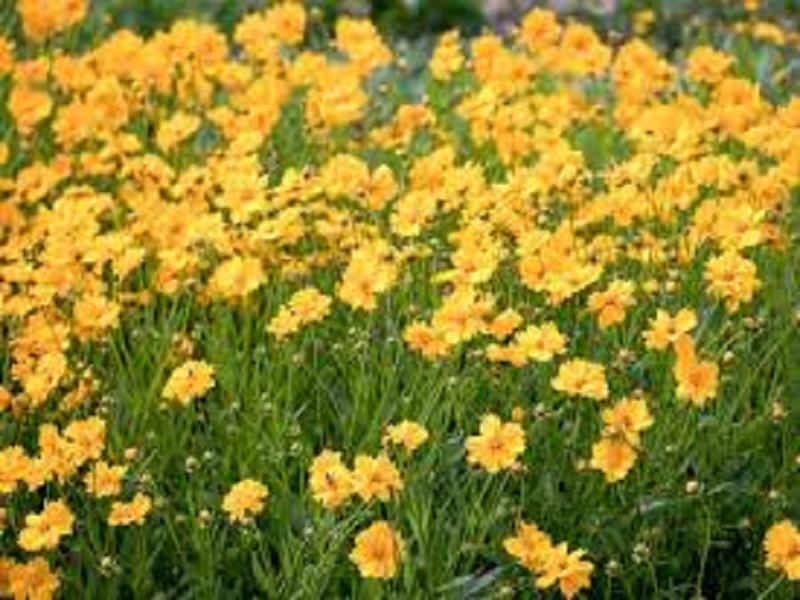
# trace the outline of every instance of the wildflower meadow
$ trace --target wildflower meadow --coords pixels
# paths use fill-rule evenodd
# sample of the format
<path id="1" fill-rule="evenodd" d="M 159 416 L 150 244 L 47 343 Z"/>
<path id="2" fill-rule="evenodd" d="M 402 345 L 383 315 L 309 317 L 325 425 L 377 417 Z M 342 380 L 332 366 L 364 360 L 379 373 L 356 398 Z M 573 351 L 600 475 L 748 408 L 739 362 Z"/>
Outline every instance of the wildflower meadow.
<path id="1" fill-rule="evenodd" d="M 17 0 L 0 4 L 7 35 L 0 37 L 0 598 L 273 599 L 400 598 L 790 599 L 800 596 L 800 33 L 755 1 L 739 3 L 739 23 L 666 52 L 647 32 L 655 14 L 636 13 L 634 29 L 620 36 L 548 9 L 534 8 L 506 30 L 470 33 L 449 29 L 416 46 L 378 29 L 368 17 L 342 14 L 330 22 L 314 6 L 279 1 L 245 13 L 228 31 L 209 19 L 181 18 L 147 33 L 110 25 L 87 0 Z"/>

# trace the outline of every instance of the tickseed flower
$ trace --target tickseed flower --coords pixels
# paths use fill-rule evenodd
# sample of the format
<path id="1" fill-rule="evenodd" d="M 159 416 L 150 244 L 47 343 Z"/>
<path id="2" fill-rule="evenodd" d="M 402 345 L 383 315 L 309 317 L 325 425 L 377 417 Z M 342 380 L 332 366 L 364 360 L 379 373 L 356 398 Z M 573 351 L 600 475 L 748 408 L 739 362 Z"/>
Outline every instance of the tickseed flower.
<path id="1" fill-rule="evenodd" d="M 83 21 L 88 12 L 89 6 L 88 0 L 56 0 L 45 5 L 37 0 L 20 0 L 17 4 L 17 9 L 20 14 L 25 35 L 32 40 L 39 42 L 54 34 L 61 32 L 74 26 Z"/>
<path id="2" fill-rule="evenodd" d="M 214 295 L 227 300 L 233 300 L 246 297 L 263 284 L 265 277 L 261 261 L 255 258 L 235 256 L 222 263 L 213 274 L 209 282 L 210 292 Z"/>
<path id="3" fill-rule="evenodd" d="M 568 599 L 573 598 L 582 590 L 590 588 L 594 565 L 583 558 L 585 552 L 581 550 L 569 552 L 567 543 L 553 544 L 550 537 L 535 525 L 521 522 L 517 526 L 516 535 L 506 538 L 504 545 L 505 550 L 536 577 L 536 587 L 545 590 L 551 588 L 557 583 L 563 596 Z"/>
<path id="4" fill-rule="evenodd" d="M 132 525 L 142 525 L 152 508 L 152 501 L 150 497 L 142 493 L 137 493 L 130 502 L 114 502 L 111 507 L 108 519 L 108 523 L 113 527 L 127 526 Z"/>
<path id="5" fill-rule="evenodd" d="M 676 396 L 682 400 L 687 400 L 697 406 L 702 407 L 716 396 L 719 382 L 719 366 L 712 362 L 698 360 L 695 349 L 694 343 L 689 336 L 683 336 L 675 343 L 676 353 L 676 362 L 673 370 L 677 383 Z"/>
<path id="6" fill-rule="evenodd" d="M 209 364 L 202 361 L 188 361 L 173 371 L 163 390 L 163 397 L 167 399 L 185 406 L 194 400 L 203 397 L 214 385 L 214 369 Z"/>
<path id="7" fill-rule="evenodd" d="M 557 391 L 572 396 L 581 396 L 596 400 L 604 400 L 609 396 L 609 391 L 605 376 L 605 366 L 581 359 L 574 359 L 561 364 L 557 375 L 552 381 L 552 387 Z"/>
<path id="8" fill-rule="evenodd" d="M 325 507 L 331 509 L 336 508 L 347 502 L 355 492 L 354 474 L 345 465 L 341 457 L 341 453 L 328 450 L 323 450 L 313 461 L 309 469 L 309 484 L 313 497 Z"/>
<path id="9" fill-rule="evenodd" d="M 460 37 L 458 31 L 450 31 L 440 36 L 429 63 L 431 72 L 435 79 L 442 81 L 448 80 L 462 68 L 465 60 L 460 45 Z"/>
<path id="10" fill-rule="evenodd" d="M 495 473 L 515 466 L 518 459 L 525 450 L 525 434 L 523 428 L 516 422 L 503 423 L 497 415 L 489 414 L 482 417 L 478 435 L 467 438 L 465 445 L 467 456 L 467 461 L 471 464 L 476 464 L 490 473 Z"/>
<path id="11" fill-rule="evenodd" d="M 403 335 L 404 339 L 410 348 L 420 353 L 426 358 L 431 359 L 442 358 L 446 356 L 450 353 L 452 345 L 434 328 L 424 323 L 418 321 L 409 325 L 405 330 Z"/>
<path id="12" fill-rule="evenodd" d="M 785 520 L 773 525 L 767 532 L 763 543 L 766 556 L 766 566 L 771 569 L 780 571 L 789 579 L 793 581 L 800 581 L 800 531 L 790 520 Z"/>
<path id="13" fill-rule="evenodd" d="M 724 300 L 727 310 L 732 313 L 737 311 L 741 305 L 751 302 L 756 292 L 761 286 L 761 282 L 757 276 L 757 268 L 754 262 L 734 252 L 728 252 L 720 256 L 713 258 L 706 264 L 705 277 L 709 293 Z"/>
<path id="14" fill-rule="evenodd" d="M 643 333 L 646 346 L 650 349 L 659 350 L 664 350 L 670 345 L 678 341 L 680 337 L 689 333 L 697 326 L 697 319 L 695 311 L 691 309 L 681 309 L 675 316 L 671 316 L 667 311 L 659 308 L 655 318 L 650 320 L 650 328 Z"/>
<path id="15" fill-rule="evenodd" d="M 92 469 L 88 472 L 84 478 L 84 482 L 89 493 L 96 497 L 109 497 L 118 495 L 121 491 L 122 485 L 122 481 L 127 471 L 127 467 L 123 465 L 117 466 L 113 466 L 104 461 L 99 461 L 93 465 Z"/>
<path id="16" fill-rule="evenodd" d="M 311 286 L 297 292 L 291 297 L 286 305 L 280 309 L 278 313 L 270 322 L 267 329 L 276 339 L 281 340 L 296 332 L 305 325 L 323 320 L 329 313 L 332 302 L 331 298 Z"/>
<path id="17" fill-rule="evenodd" d="M 24 529 L 20 532 L 18 542 L 20 547 L 27 552 L 36 552 L 55 549 L 63 538 L 72 533 L 75 520 L 74 515 L 66 504 L 60 500 L 47 504 L 42 513 L 26 515 Z"/>
<path id="18" fill-rule="evenodd" d="M 600 471 L 605 475 L 607 482 L 613 483 L 625 478 L 635 463 L 637 456 L 637 450 L 623 438 L 617 437 L 604 437 L 593 445 L 590 466 Z"/>
<path id="19" fill-rule="evenodd" d="M 619 436 L 636 448 L 639 444 L 641 432 L 651 427 L 655 423 L 645 400 L 636 398 L 626 398 L 619 401 L 610 408 L 603 410 L 602 415 L 604 426 L 603 434 L 607 436 Z"/>
<path id="20" fill-rule="evenodd" d="M 604 329 L 624 321 L 627 309 L 635 303 L 634 293 L 635 289 L 633 282 L 622 280 L 614 280 L 605 290 L 592 293 L 589 297 L 587 306 L 589 311 L 596 315 L 600 327 Z"/>
<path id="21" fill-rule="evenodd" d="M 709 84 L 717 84 L 723 79 L 734 62 L 733 57 L 708 46 L 698 46 L 690 54 L 687 61 L 687 75 L 696 81 Z"/>
<path id="22" fill-rule="evenodd" d="M 383 441 L 384 445 L 389 444 L 403 446 L 408 452 L 413 452 L 425 443 L 429 437 L 428 431 L 421 424 L 411 421 L 405 421 L 387 426 Z"/>
<path id="23" fill-rule="evenodd" d="M 564 353 L 566 349 L 567 337 L 561 333 L 554 322 L 546 322 L 540 325 L 532 325 L 523 330 L 516 335 L 512 347 L 516 349 L 529 360 L 542 363 L 551 361 L 557 355 Z"/>
<path id="24" fill-rule="evenodd" d="M 264 484 L 252 479 L 245 479 L 233 485 L 230 490 L 223 499 L 222 508 L 228 515 L 231 522 L 245 522 L 258 515 L 263 511 L 265 501 L 269 495 L 268 489 Z"/>
<path id="25" fill-rule="evenodd" d="M 621 400 L 611 407 L 602 412 L 604 427 L 601 438 L 592 446 L 592 456 L 589 464 L 591 468 L 601 471 L 608 483 L 615 483 L 625 478 L 633 467 L 639 454 L 641 442 L 640 438 L 641 432 L 652 426 L 653 420 L 646 403 L 643 399 L 634 398 Z"/>
<path id="26" fill-rule="evenodd" d="M 393 578 L 396 574 L 404 555 L 404 543 L 401 537 L 387 521 L 377 521 L 356 535 L 354 548 L 350 554 L 350 559 L 357 567 L 361 576 L 366 578 L 389 579 Z"/>
<path id="27" fill-rule="evenodd" d="M 16 599 L 35 599 L 48 600 L 55 597 L 60 585 L 58 576 L 51 568 L 47 560 L 40 556 L 28 562 L 18 563 L 8 559 L 0 558 L 0 593 L 5 597 L 12 597 Z"/>
<path id="28" fill-rule="evenodd" d="M 373 457 L 365 455 L 360 455 L 355 458 L 353 473 L 354 490 L 363 501 L 368 502 L 374 498 L 385 502 L 390 500 L 391 496 L 403 489 L 403 482 L 399 472 L 390 459 L 384 455 Z"/>

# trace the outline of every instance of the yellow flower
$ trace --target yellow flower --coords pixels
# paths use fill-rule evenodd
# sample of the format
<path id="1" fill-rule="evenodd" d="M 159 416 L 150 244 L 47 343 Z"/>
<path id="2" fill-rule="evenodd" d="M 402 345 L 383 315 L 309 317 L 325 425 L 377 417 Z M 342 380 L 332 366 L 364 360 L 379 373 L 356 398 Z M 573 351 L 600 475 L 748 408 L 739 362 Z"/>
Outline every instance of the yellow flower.
<path id="1" fill-rule="evenodd" d="M 595 313 L 601 328 L 606 328 L 624 321 L 627 309 L 635 303 L 634 294 L 634 285 L 631 281 L 615 280 L 603 292 L 595 292 L 590 295 L 588 301 L 588 308 L 590 312 Z"/>
<path id="2" fill-rule="evenodd" d="M 491 362 L 502 363 L 507 363 L 517 367 L 521 367 L 528 363 L 528 358 L 517 345 L 503 346 L 496 344 L 490 344 L 486 347 L 485 354 L 486 358 Z"/>
<path id="3" fill-rule="evenodd" d="M 516 335 L 512 347 L 517 350 L 525 357 L 536 362 L 549 362 L 557 355 L 564 353 L 566 349 L 567 337 L 560 332 L 556 324 L 552 322 L 546 322 L 541 325 L 530 326 Z"/>
<path id="4" fill-rule="evenodd" d="M 692 331 L 697 325 L 697 319 L 695 311 L 691 309 L 681 309 L 674 317 L 662 309 L 658 309 L 657 313 L 655 318 L 650 320 L 650 328 L 643 333 L 646 347 L 650 349 L 661 350 L 666 349 L 669 345 L 673 344 L 682 336 Z"/>
<path id="5" fill-rule="evenodd" d="M 611 51 L 609 47 L 603 44 L 593 29 L 589 26 L 582 23 L 571 23 L 565 28 L 560 42 L 558 59 L 560 68 L 567 73 L 582 75 L 599 74 L 608 66 L 611 56 Z"/>
<path id="6" fill-rule="evenodd" d="M 229 519 L 233 522 L 245 522 L 261 513 L 264 508 L 264 503 L 269 495 L 269 491 L 267 487 L 256 480 L 250 479 L 246 479 L 233 485 L 229 492 L 224 497 L 222 505 L 223 510 L 228 513 Z"/>
<path id="7" fill-rule="evenodd" d="M 0 75 L 4 75 L 9 73 L 14 69 L 15 58 L 14 54 L 15 46 L 14 42 L 3 36 L 0 36 Z M 7 145 L 6 148 L 6 157 L 2 156 L 4 151 L 0 150 L 0 165 L 5 164 L 7 157 Z M 1 145 L 5 146 L 5 142 Z"/>
<path id="8" fill-rule="evenodd" d="M 170 152 L 182 142 L 190 137 L 201 126 L 201 120 L 197 116 L 182 112 L 179 112 L 174 114 L 166 121 L 159 126 L 156 136 L 156 142 L 160 149 L 166 152 Z"/>
<path id="9" fill-rule="evenodd" d="M 6 388 L 0 385 L 0 413 L 8 411 L 12 406 L 14 402 L 14 395 Z"/>
<path id="10" fill-rule="evenodd" d="M 555 390 L 571 396 L 581 396 L 596 400 L 603 400 L 608 397 L 609 391 L 605 376 L 605 366 L 581 359 L 574 359 L 561 364 L 557 375 L 552 381 L 552 385 Z"/>
<path id="11" fill-rule="evenodd" d="M 356 535 L 354 548 L 350 554 L 350 559 L 357 567 L 362 577 L 369 578 L 390 579 L 395 576 L 404 555 L 404 544 L 401 537 L 387 521 L 377 521 Z"/>
<path id="12" fill-rule="evenodd" d="M 433 359 L 446 357 L 451 352 L 451 344 L 435 329 L 429 325 L 418 321 L 411 324 L 404 330 L 403 337 L 405 341 L 411 349 L 418 352 L 428 359 Z"/>
<path id="13" fill-rule="evenodd" d="M 517 311 L 511 309 L 507 309 L 495 317 L 487 326 L 487 333 L 499 339 L 504 339 L 510 336 L 519 326 L 522 322 L 522 318 Z"/>
<path id="14" fill-rule="evenodd" d="M 98 461 L 85 476 L 84 481 L 88 492 L 96 497 L 106 497 L 118 495 L 121 491 L 122 481 L 127 471 L 127 467 L 122 465 L 118 466 L 112 466 L 104 461 Z"/>
<path id="15" fill-rule="evenodd" d="M 314 288 L 307 288 L 294 294 L 290 301 L 290 306 L 293 313 L 303 324 L 321 321 L 330 313 L 331 298 Z"/>
<path id="16" fill-rule="evenodd" d="M 214 379 L 214 368 L 202 361 L 188 361 L 174 370 L 166 384 L 162 394 L 164 398 L 186 406 L 193 400 L 203 397 L 215 384 Z"/>
<path id="17" fill-rule="evenodd" d="M 557 582 L 562 595 L 569 600 L 579 593 L 583 589 L 588 589 L 591 584 L 591 578 L 594 568 L 593 564 L 582 559 L 584 552 L 580 550 L 572 552 L 568 551 L 567 544 L 562 543 L 552 549 L 545 566 L 535 584 L 541 589 L 547 589 Z"/>
<path id="18" fill-rule="evenodd" d="M 766 566 L 771 569 L 783 571 L 787 578 L 796 581 L 800 580 L 800 531 L 790 520 L 785 520 L 773 525 L 766 534 L 764 541 L 764 547 L 766 554 Z"/>
<path id="19" fill-rule="evenodd" d="M 323 320 L 329 314 L 332 301 L 329 297 L 313 287 L 309 287 L 294 293 L 286 305 L 280 309 L 278 313 L 270 322 L 267 329 L 276 339 L 281 340 L 298 330 L 305 325 Z"/>
<path id="20" fill-rule="evenodd" d="M 28 135 L 43 121 L 48 117 L 53 109 L 53 101 L 47 93 L 18 83 L 12 89 L 7 102 L 7 108 L 16 121 L 17 127 L 22 135 Z"/>
<path id="21" fill-rule="evenodd" d="M 225 261 L 216 269 L 209 282 L 209 290 L 212 295 L 228 300 L 242 299 L 257 289 L 263 284 L 265 277 L 261 262 L 258 258 L 236 256 Z"/>
<path id="22" fill-rule="evenodd" d="M 694 343 L 688 335 L 683 335 L 675 344 L 677 360 L 673 370 L 677 383 L 676 395 L 679 399 L 687 400 L 698 406 L 703 406 L 716 396 L 719 383 L 719 368 L 716 363 L 705 361 L 698 361 L 696 354 Z"/>
<path id="23" fill-rule="evenodd" d="M 376 498 L 384 502 L 390 500 L 392 494 L 403 490 L 403 484 L 400 474 L 395 466 L 387 456 L 381 455 L 376 458 L 364 455 L 358 455 L 355 460 L 353 475 L 355 492 L 366 502 Z"/>
<path id="24" fill-rule="evenodd" d="M 435 331 L 451 346 L 471 340 L 486 329 L 486 318 L 491 312 L 493 305 L 492 297 L 482 296 L 473 286 L 460 286 L 445 298 L 441 306 L 435 313 L 432 320 L 432 325 Z"/>
<path id="25" fill-rule="evenodd" d="M 334 67 L 328 66 L 325 72 L 315 78 L 315 84 L 309 91 L 306 101 L 306 119 L 312 128 L 330 128 L 344 126 L 354 122 L 361 118 L 369 99 L 362 87 L 360 78 L 345 66 Z"/>
<path id="26" fill-rule="evenodd" d="M 508 538 L 503 542 L 505 550 L 531 572 L 537 572 L 543 569 L 547 563 L 548 557 L 552 549 L 552 542 L 549 536 L 540 530 L 536 525 L 520 522 L 517 526 L 516 535 Z"/>
<path id="27" fill-rule="evenodd" d="M 309 469 L 309 483 L 314 499 L 327 508 L 335 508 L 345 503 L 354 493 L 354 486 L 353 475 L 346 467 L 341 458 L 341 453 L 328 450 L 323 450 L 313 461 Z"/>
<path id="28" fill-rule="evenodd" d="M 704 274 L 709 293 L 724 300 L 728 311 L 732 313 L 737 311 L 742 303 L 747 303 L 751 302 L 756 291 L 761 287 L 761 283 L 757 276 L 757 267 L 753 262 L 735 252 L 728 252 L 720 256 L 711 259 L 707 262 Z"/>
<path id="29" fill-rule="evenodd" d="M 733 57 L 720 51 L 714 49 L 708 46 L 698 46 L 691 53 L 688 58 L 686 71 L 688 76 L 695 81 L 714 85 L 720 82 L 727 74 L 734 61 Z"/>
<path id="30" fill-rule="evenodd" d="M 387 426 L 383 441 L 384 444 L 402 445 L 408 452 L 413 452 L 426 442 L 429 437 L 428 431 L 421 424 L 411 421 L 405 420 L 399 423 Z"/>
<path id="31" fill-rule="evenodd" d="M 605 425 L 604 436 L 619 436 L 634 447 L 638 447 L 640 440 L 640 433 L 652 426 L 654 421 L 645 401 L 641 399 L 622 399 L 612 407 L 603 411 L 602 416 Z"/>
<path id="32" fill-rule="evenodd" d="M 71 534 L 73 529 L 75 518 L 67 505 L 61 501 L 55 501 L 47 504 L 41 513 L 27 515 L 25 519 L 25 528 L 20 532 L 18 542 L 20 547 L 27 552 L 36 552 L 55 549 L 62 538 Z"/>
<path id="33" fill-rule="evenodd" d="M 9 561 L 7 565 L 3 566 L 4 559 L 0 559 L 0 595 L 11 597 L 15 599 L 40 600 L 49 600 L 55 596 L 60 584 L 58 576 L 52 571 L 48 563 L 44 558 L 38 557 L 26 563 L 14 563 Z M 2 585 L 7 582 L 6 586 Z"/>
<path id="34" fill-rule="evenodd" d="M 460 37 L 458 31 L 449 31 L 440 36 L 429 63 L 431 73 L 436 80 L 445 81 L 449 79 L 461 69 L 465 60 L 460 45 Z"/>
<path id="35" fill-rule="evenodd" d="M 538 8 L 534 8 L 522 20 L 520 29 L 518 35 L 521 42 L 525 45 L 527 49 L 535 53 L 539 53 L 556 45 L 561 34 L 561 27 L 555 12 Z"/>
<path id="36" fill-rule="evenodd" d="M 121 502 L 114 502 L 111 507 L 108 519 L 108 523 L 113 527 L 133 525 L 142 525 L 145 519 L 152 509 L 152 500 L 146 495 L 138 492 L 131 501 L 127 503 Z"/>
<path id="37" fill-rule="evenodd" d="M 347 56 L 359 72 L 365 74 L 374 69 L 390 62 L 393 58 L 390 50 L 386 47 L 374 25 L 369 20 L 344 17 L 338 20 L 335 27 L 335 41 L 337 49 Z"/>
<path id="38" fill-rule="evenodd" d="M 389 290 L 395 283 L 397 276 L 397 268 L 388 255 L 388 249 L 380 245 L 362 247 L 354 253 L 344 273 L 342 279 L 337 289 L 337 296 L 345 303 L 356 309 L 371 311 L 377 307 L 377 296 Z"/>
<path id="39" fill-rule="evenodd" d="M 293 46 L 302 42 L 304 36 L 307 19 L 305 9 L 302 3 L 290 1 L 277 4 L 266 11 L 265 15 L 269 29 L 269 33 L 282 43 Z"/>
<path id="40" fill-rule="evenodd" d="M 106 422 L 97 416 L 74 421 L 64 429 L 64 437 L 73 444 L 71 451 L 75 465 L 81 465 L 87 461 L 99 459 L 105 447 L 106 441 Z"/>
<path id="41" fill-rule="evenodd" d="M 21 17 L 24 34 L 33 41 L 40 42 L 52 35 L 68 29 L 82 21 L 88 12 L 89 0 L 49 0 L 45 3 L 38 0 L 19 0 L 16 5 Z"/>
<path id="42" fill-rule="evenodd" d="M 624 479 L 635 463 L 637 456 L 637 450 L 621 437 L 604 437 L 592 446 L 591 467 L 600 471 L 604 474 L 607 482 L 612 483 Z"/>
<path id="43" fill-rule="evenodd" d="M 591 576 L 594 570 L 594 565 L 583 558 L 585 552 L 581 550 L 570 552 L 566 543 L 554 545 L 549 536 L 540 530 L 536 525 L 519 522 L 516 535 L 508 538 L 504 542 L 505 550 L 514 557 L 526 568 L 536 576 L 536 586 L 541 589 L 549 589 L 558 582 L 561 593 L 566 599 L 571 599 L 581 591 L 591 586 Z"/>
<path id="44" fill-rule="evenodd" d="M 518 459 L 525 449 L 525 434 L 523 428 L 516 422 L 503 423 L 497 415 L 489 414 L 482 418 L 478 435 L 469 437 L 465 443 L 467 455 L 467 461 L 471 464 L 476 464 L 490 473 L 495 473 L 515 466 Z"/>

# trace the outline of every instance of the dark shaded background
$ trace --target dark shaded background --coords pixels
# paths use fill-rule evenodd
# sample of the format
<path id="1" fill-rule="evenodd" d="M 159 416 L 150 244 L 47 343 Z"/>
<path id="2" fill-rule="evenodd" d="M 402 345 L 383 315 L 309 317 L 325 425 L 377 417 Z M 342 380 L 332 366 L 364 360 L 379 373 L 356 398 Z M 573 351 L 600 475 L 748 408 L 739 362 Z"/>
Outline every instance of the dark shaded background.
<path id="1" fill-rule="evenodd" d="M 741 0 L 452 0 L 307 0 L 305 4 L 318 10 L 330 21 L 340 14 L 369 15 L 383 30 L 406 37 L 415 37 L 454 28 L 473 33 L 484 26 L 504 28 L 535 5 L 553 7 L 594 21 L 605 30 L 623 33 L 631 29 L 636 12 L 652 9 L 657 16 L 654 33 L 671 44 L 679 44 L 688 24 L 700 22 L 715 26 L 747 18 L 764 18 L 772 21 L 779 20 L 785 29 L 797 32 L 800 27 L 800 0 L 762 0 L 759 10 L 754 13 L 747 12 Z M 230 31 L 244 14 L 272 4 L 275 0 L 93 0 L 94 10 L 113 25 L 129 27 L 146 34 L 159 29 L 178 18 L 191 16 L 211 21 Z M 0 4 L 13 4 L 13 0 L 0 0 Z"/>

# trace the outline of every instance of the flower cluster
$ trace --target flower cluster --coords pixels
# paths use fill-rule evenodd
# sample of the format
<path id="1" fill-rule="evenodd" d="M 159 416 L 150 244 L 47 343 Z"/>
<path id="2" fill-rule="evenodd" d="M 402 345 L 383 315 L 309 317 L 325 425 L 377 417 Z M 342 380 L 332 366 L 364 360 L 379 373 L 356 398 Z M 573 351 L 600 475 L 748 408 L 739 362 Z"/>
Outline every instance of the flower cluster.
<path id="1" fill-rule="evenodd" d="M 768 52 L 750 60 L 704 43 L 668 58 L 642 38 L 606 40 L 586 24 L 535 8 L 506 37 L 487 31 L 470 38 L 453 30 L 439 36 L 425 65 L 388 43 L 369 19 L 341 17 L 319 44 L 326 23 L 300 2 L 279 2 L 245 16 L 228 35 L 212 23 L 184 19 L 148 36 L 124 30 L 87 38 L 89 3 L 82 0 L 17 0 L 21 39 L 0 37 L 0 577 L 0 597 L 50 598 L 61 590 L 137 597 L 165 593 L 163 577 L 231 592 L 358 596 L 359 577 L 390 580 L 402 597 L 456 594 L 475 573 L 497 573 L 498 586 L 510 569 L 498 564 L 496 525 L 522 513 L 590 549 L 594 561 L 618 561 L 625 545 L 656 552 L 696 539 L 728 539 L 735 513 L 749 524 L 735 535 L 762 537 L 754 523 L 771 522 L 794 486 L 796 446 L 787 401 L 797 306 L 796 200 L 800 181 L 800 99 L 762 77 L 783 58 Z M 535 577 L 535 587 L 573 597 L 592 586 L 593 562 L 522 522 L 504 548 Z M 696 547 L 664 561 L 653 558 L 646 578 L 630 568 L 631 594 L 652 597 L 663 582 L 692 581 Z M 798 528 L 785 520 L 765 533 L 766 566 L 793 580 L 800 578 Z M 346 575 L 337 574 L 337 547 L 351 546 Z M 707 490 L 702 503 L 676 503 L 675 495 Z M 784 42 L 795 37 L 760 26 L 758 36 Z M 664 531 L 681 526 L 677 505 L 688 530 L 662 545 Z M 75 31 L 75 51 L 58 46 Z M 102 548 L 100 567 L 83 560 Z M 702 507 L 704 528 L 689 518 Z M 725 502 L 725 523 L 711 504 Z"/>
<path id="2" fill-rule="evenodd" d="M 385 453 L 374 457 L 363 454 L 356 455 L 352 469 L 347 468 L 341 457 L 341 453 L 324 449 L 312 462 L 309 468 L 309 486 L 314 499 L 327 508 L 336 508 L 346 503 L 351 497 L 356 496 L 364 502 L 369 502 L 375 499 L 386 502 L 403 489 L 404 485 L 401 475 L 393 461 Z"/>
<path id="3" fill-rule="evenodd" d="M 582 590 L 590 587 L 594 564 L 582 558 L 586 552 L 579 550 L 570 552 L 566 543 L 554 544 L 549 536 L 540 530 L 536 525 L 520 522 L 515 535 L 506 539 L 504 543 L 505 550 L 536 577 L 536 586 L 540 589 L 548 589 L 557 584 L 563 596 L 568 599 L 573 598 Z"/>

